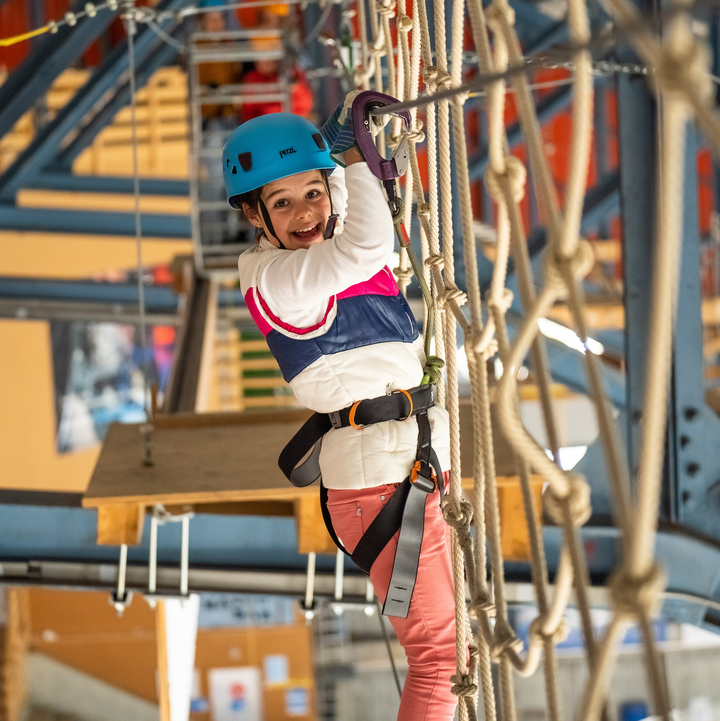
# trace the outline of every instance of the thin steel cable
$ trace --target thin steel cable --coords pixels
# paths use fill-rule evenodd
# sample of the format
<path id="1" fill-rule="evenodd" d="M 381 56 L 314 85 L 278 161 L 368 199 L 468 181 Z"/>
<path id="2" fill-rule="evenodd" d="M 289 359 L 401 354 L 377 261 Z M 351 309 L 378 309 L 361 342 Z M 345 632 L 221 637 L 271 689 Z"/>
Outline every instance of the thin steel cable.
<path id="1" fill-rule="evenodd" d="M 376 614 L 378 618 L 392 671 L 397 691 L 400 698 L 402 697 L 402 685 L 400 679 L 399 674 L 392 651 L 392 648 L 389 635 L 382 613 L 382 608 L 379 602 L 376 599 Z"/>
<path id="2" fill-rule="evenodd" d="M 133 17 L 126 17 L 125 22 L 128 40 L 128 64 L 130 101 L 130 114 L 133 180 L 134 215 L 135 225 L 138 299 L 139 307 L 139 341 L 142 357 L 143 395 L 143 403 L 146 416 L 146 422 L 144 432 L 144 461 L 146 465 L 152 463 L 151 426 L 153 420 L 148 381 L 148 366 L 146 332 L 146 309 L 143 268 L 142 241 L 142 224 L 140 202 L 140 181 L 138 155 L 136 78 L 134 37 L 136 30 L 136 25 Z"/>

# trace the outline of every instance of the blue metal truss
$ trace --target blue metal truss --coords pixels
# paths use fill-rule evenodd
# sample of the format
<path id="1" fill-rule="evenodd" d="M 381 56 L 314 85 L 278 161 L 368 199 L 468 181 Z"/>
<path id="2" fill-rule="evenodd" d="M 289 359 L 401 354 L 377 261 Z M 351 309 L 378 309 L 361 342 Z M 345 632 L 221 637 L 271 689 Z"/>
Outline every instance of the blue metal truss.
<path id="1" fill-rule="evenodd" d="M 25 59 L 10 75 L 0 88 L 0 138 L 9 132 L 20 117 L 33 106 L 37 99 L 47 91 L 53 82 L 67 67 L 71 67 L 85 50 L 110 24 L 117 13 L 104 9 L 94 17 L 86 17 L 78 21 L 76 26 L 63 25 L 55 35 L 48 34 L 36 45 Z M 71 9 L 78 12 L 84 8 L 84 0 L 78 0 Z"/>
<path id="2" fill-rule="evenodd" d="M 134 191 L 134 181 L 132 177 L 112 176 L 77 175 L 64 171 L 56 171 L 45 169 L 26 183 L 25 187 L 35 189 L 118 194 L 128 194 Z M 189 196 L 189 181 L 163 178 L 140 178 L 140 193 L 150 195 Z"/>
<path id="3" fill-rule="evenodd" d="M 30 144 L 18 157 L 0 178 L 0 201 L 9 204 L 14 202 L 17 191 L 23 187 L 45 167 L 51 162 L 66 137 L 79 126 L 85 116 L 118 81 L 128 68 L 127 41 L 112 53 L 68 103 L 46 127 L 41 130 Z M 140 24 L 135 41 L 136 62 L 141 65 L 160 41 L 149 26 Z M 186 0 L 162 0 L 157 7 L 159 11 L 176 9 L 184 5 Z M 162 28 L 167 31 L 173 27 L 176 21 L 172 18 L 162 21 Z"/>
<path id="4" fill-rule="evenodd" d="M 75 137 L 57 156 L 49 166 L 60 171 L 70 172 L 72 168 L 72 163 L 80 154 L 84 150 L 91 145 L 99 133 L 111 122 L 115 115 L 131 101 L 130 85 L 129 80 L 124 83 L 94 116 L 78 133 Z M 139 65 L 135 78 L 137 89 L 143 88 L 158 69 L 172 63 L 178 55 L 177 48 L 163 42 L 156 42 L 154 48 Z M 180 35 L 182 30 L 178 29 L 173 35 Z"/>
<path id="5" fill-rule="evenodd" d="M 24 207 L 0 203 L 0 228 L 8 230 L 69 233 L 118 236 L 135 236 L 135 214 L 124 212 L 86 211 Z M 141 217 L 141 228 L 145 236 L 174 239 L 191 237 L 190 215 L 143 213 Z"/>
<path id="6" fill-rule="evenodd" d="M 124 283 L 42 279 L 15 277 L 0 277 L 0 298 L 18 299 L 116 304 L 137 306 L 138 302 L 138 289 L 136 283 Z M 177 309 L 178 297 L 169 286 L 157 285 L 146 285 L 144 289 L 145 304 L 148 311 L 155 313 L 174 313 Z M 222 306 L 237 307 L 243 304 L 242 291 L 223 288 L 218 292 L 218 304 Z"/>

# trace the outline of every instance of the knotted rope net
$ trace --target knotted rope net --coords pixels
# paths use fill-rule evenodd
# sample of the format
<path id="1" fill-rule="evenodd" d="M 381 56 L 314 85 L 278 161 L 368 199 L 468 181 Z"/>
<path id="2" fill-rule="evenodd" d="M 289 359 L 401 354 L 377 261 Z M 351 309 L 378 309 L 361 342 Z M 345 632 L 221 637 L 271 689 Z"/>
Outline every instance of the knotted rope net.
<path id="1" fill-rule="evenodd" d="M 426 128 L 419 124 L 415 105 L 409 131 L 410 169 L 405 182 L 404 222 L 409 229 L 413 211 L 418 219 L 424 278 L 431 284 L 437 314 L 435 350 L 448 364 L 437 394 L 450 413 L 451 485 L 442 512 L 452 531 L 452 561 L 456 592 L 457 672 L 449 681 L 460 700 L 460 720 L 476 719 L 481 701 L 486 720 L 494 721 L 498 703 L 504 720 L 515 720 L 513 675 L 530 676 L 543 663 L 549 720 L 563 719 L 554 646 L 568 635 L 563 614 L 573 594 L 581 617 L 589 674 L 579 715 L 583 721 L 595 721 L 602 713 L 619 637 L 627 622 L 636 621 L 642 633 L 648 677 L 657 715 L 669 718 L 669 696 L 654 643 L 651 621 L 665 580 L 653 557 L 659 504 L 673 327 L 677 295 L 683 197 L 681 187 L 686 123 L 692 118 L 720 151 L 720 120 L 712 104 L 708 51 L 692 34 L 685 0 L 675 0 L 661 41 L 628 0 L 601 0 L 604 7 L 647 66 L 659 102 L 658 195 L 658 219 L 655 235 L 654 279 L 645 386 L 646 408 L 637 491 L 631 499 L 627 464 L 603 390 L 598 359 L 588 351 L 584 356 L 587 378 L 595 408 L 612 491 L 614 520 L 621 532 L 623 561 L 610 580 L 612 618 L 600 639 L 593 632 L 587 589 L 589 582 L 587 562 L 578 529 L 591 517 L 590 490 L 584 478 L 559 467 L 559 434 L 551 397 L 551 381 L 547 349 L 537 323 L 559 299 L 568 303 L 577 336 L 588 345 L 582 282 L 594 263 L 590 244 L 579 235 L 592 144 L 593 90 L 590 26 L 585 0 L 569 0 L 567 19 L 572 55 L 572 130 L 568 179 L 562 209 L 548 162 L 513 14 L 507 0 L 495 0 L 485 9 L 479 0 L 453 0 L 449 39 L 446 34 L 446 1 L 433 0 L 434 46 L 424 0 L 413 0 L 410 17 L 406 0 L 371 0 L 369 8 L 358 2 L 361 53 L 355 77 L 358 87 L 396 95 L 406 102 L 418 100 L 420 78 L 425 84 Z M 501 433 L 514 451 L 530 542 L 531 568 L 537 615 L 530 627 L 528 648 L 516 637 L 508 620 L 492 433 Z M 477 264 L 464 118 L 463 53 L 466 10 L 481 76 L 487 78 L 485 110 L 489 135 L 489 161 L 483 181 L 495 206 L 497 249 L 484 320 Z M 537 199 L 547 235 L 542 282 L 534 279 L 520 207 L 529 173 L 517 157 L 510 155 L 504 120 L 506 77 L 512 85 Z M 458 325 L 463 337 L 471 385 L 474 493 L 472 503 L 462 498 L 457 343 Z M 519 416 L 518 371 L 530 353 L 551 457 L 532 438 Z M 562 529 L 563 543 L 552 597 L 530 474 L 540 474 L 546 483 L 545 510 Z M 506 316 L 514 297 L 504 284 L 512 255 L 524 317 L 511 343 Z M 498 427 L 491 426 L 487 360 L 497 355 L 504 366 L 497 393 Z M 455 283 L 453 209 L 459 212 L 467 288 L 461 290 Z M 428 196 L 423 191 L 416 145 L 427 138 Z M 403 293 L 411 281 L 406 250 L 401 247 L 397 275 Z M 399 141 L 400 125 L 391 122 L 380 144 L 392 146 Z M 491 673 L 491 663 L 499 664 L 499 698 L 495 697 Z M 398 52 L 393 54 L 391 20 L 397 25 Z M 468 615 L 477 618 L 477 636 L 473 638 Z M 387 88 L 383 83 L 383 57 L 386 63 Z"/>

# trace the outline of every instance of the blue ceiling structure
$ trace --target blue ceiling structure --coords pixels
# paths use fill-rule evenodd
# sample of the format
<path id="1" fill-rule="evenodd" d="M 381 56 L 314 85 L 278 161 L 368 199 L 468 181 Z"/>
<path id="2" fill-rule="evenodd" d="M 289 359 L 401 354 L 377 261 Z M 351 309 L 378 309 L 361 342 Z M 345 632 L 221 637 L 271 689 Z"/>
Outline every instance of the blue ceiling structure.
<path id="1" fill-rule="evenodd" d="M 705 405 L 699 279 L 699 245 L 696 156 L 690 151 L 685 171 L 685 215 L 682 277 L 663 489 L 663 507 L 656 554 L 669 573 L 669 589 L 720 601 L 720 459 L 715 451 L 720 439 L 720 419 Z M 624 337 L 601 338 L 624 356 L 624 373 L 607 366 L 604 379 L 609 396 L 618 413 L 616 421 L 627 446 L 630 469 L 636 466 L 638 428 L 642 421 L 642 380 L 645 361 L 655 178 L 655 104 L 644 78 L 622 74 L 597 80 L 599 94 L 612 87 L 618 94 L 620 168 L 612 171 L 605 162 L 609 130 L 603 102 L 596 103 L 597 183 L 588 191 L 583 218 L 583 232 L 605 227 L 618 213 L 622 218 L 626 325 Z M 54 210 L 17 207 L 17 191 L 23 188 L 116 193 L 132 193 L 132 178 L 75 176 L 71 164 L 129 100 L 127 43 L 121 43 L 92 73 L 89 80 L 0 177 L 0 229 L 134 236 L 134 217 L 129 213 Z M 57 583 L 34 568 L 43 561 L 117 564 L 118 549 L 96 546 L 96 511 L 79 508 L 79 496 L 60 494 L 0 493 L 0 580 Z M 190 565 L 197 568 L 303 571 L 307 559 L 297 554 L 293 519 L 198 515 L 191 523 Z M 114 15 L 106 11 L 44 38 L 0 88 L 0 137 L 5 133 L 108 26 Z M 617 531 L 613 526 L 602 450 L 596 443 L 576 468 L 592 486 L 594 515 L 582 532 L 593 582 L 601 583 L 615 564 L 619 548 Z M 138 305 L 136 285 L 0 278 L 0 299 L 35 299 Z M 525 54 L 537 54 L 567 40 L 565 24 L 542 13 L 540 5 L 524 0 L 511 0 Z M 138 86 L 143 86 L 158 67 L 177 62 L 177 52 L 142 23 L 135 40 Z M 587 390 L 582 355 L 551 341 L 549 353 L 554 378 L 581 392 Z M 143 233 L 157 237 L 191 237 L 189 216 L 147 213 L 142 216 Z M 720 629 L 720 614 L 697 604 L 674 600 L 665 602 L 665 612 L 674 619 Z M 568 108 L 572 92 L 565 86 L 540 99 L 537 112 L 542 123 Z M 187 181 L 141 179 L 143 194 L 188 196 Z M 179 527 L 163 530 L 158 551 L 161 565 L 179 563 Z M 177 301 L 168 288 L 152 287 L 144 291 L 150 312 L 176 312 Z M 545 239 L 533 202 L 533 227 L 527 236 L 537 278 Z M 487 164 L 487 140 L 481 127 L 477 153 L 470 160 L 471 179 L 480 179 Z M 544 527 L 550 570 L 556 567 L 560 542 L 558 528 Z M 340 92 L 338 81 L 326 81 L 318 98 L 326 113 Z M 720 75 L 720 22 L 711 21 L 715 72 Z M 147 564 L 147 529 L 141 545 L 129 551 L 130 565 Z M 306 52 L 312 62 L 328 65 L 329 50 L 315 43 Z M 508 578 L 528 581 L 530 569 L 521 564 L 508 564 Z M 186 29 L 173 18 L 161 22 L 164 31 L 179 38 Z M 189 0 L 161 0 L 156 10 L 173 10 L 189 4 Z M 519 126 L 507 129 L 510 148 L 523 141 Z M 488 285 L 493 266 L 482 258 L 481 276 Z M 508 319 L 516 327 L 523 313 L 517 301 Z M 311 4 L 306 10 L 310 26 L 319 18 L 319 9 Z M 615 59 L 634 62 L 632 52 L 620 47 Z M 459 285 L 464 280 L 462 255 L 455 260 Z M 597 9 L 593 26 L 600 28 L 608 19 Z M 700 140 L 689 126 L 688 145 L 695 148 Z M 25 564 L 28 573 L 8 572 L 13 563 Z M 335 559 L 322 557 L 319 569 L 330 570 Z M 231 294 L 223 302 L 240 306 L 242 300 Z"/>

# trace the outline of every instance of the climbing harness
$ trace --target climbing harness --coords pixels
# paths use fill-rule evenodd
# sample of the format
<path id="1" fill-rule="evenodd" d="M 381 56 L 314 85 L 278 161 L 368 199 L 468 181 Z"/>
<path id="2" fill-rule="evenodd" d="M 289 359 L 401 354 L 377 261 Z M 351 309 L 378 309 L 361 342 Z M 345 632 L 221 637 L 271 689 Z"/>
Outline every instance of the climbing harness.
<path id="1" fill-rule="evenodd" d="M 438 459 L 431 445 L 431 429 L 427 412 L 434 404 L 434 385 L 424 385 L 408 390 L 397 390 L 388 395 L 359 401 L 348 407 L 332 413 L 314 413 L 283 449 L 278 462 L 281 469 L 290 482 L 297 487 L 306 487 L 319 479 L 322 513 L 327 529 L 334 543 L 368 575 L 376 559 L 396 533 L 400 531 L 391 580 L 383 610 L 386 616 L 407 617 L 417 574 L 424 524 L 425 508 L 428 498 L 438 489 L 441 500 L 443 495 L 442 472 Z M 418 425 L 418 439 L 415 461 L 410 472 L 368 528 L 352 553 L 348 552 L 335 532 L 327 506 L 328 494 L 322 482 L 319 459 L 323 436 L 330 430 L 351 427 L 358 430 L 374 424 L 392 420 L 403 421 L 413 417 Z"/>

